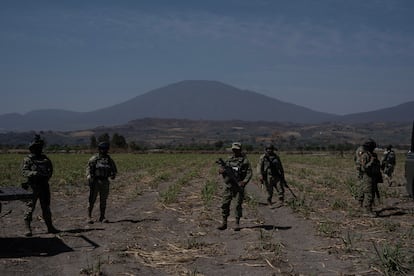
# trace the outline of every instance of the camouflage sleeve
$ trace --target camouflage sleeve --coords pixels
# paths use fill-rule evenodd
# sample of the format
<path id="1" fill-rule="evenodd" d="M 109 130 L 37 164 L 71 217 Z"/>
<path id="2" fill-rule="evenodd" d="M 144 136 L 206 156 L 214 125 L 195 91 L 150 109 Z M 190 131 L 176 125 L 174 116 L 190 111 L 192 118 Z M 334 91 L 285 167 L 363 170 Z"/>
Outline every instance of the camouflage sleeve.
<path id="1" fill-rule="evenodd" d="M 23 160 L 21 167 L 21 172 L 22 176 L 30 178 L 36 175 L 36 171 L 32 170 L 33 163 L 29 157 L 25 157 Z"/>
<path id="2" fill-rule="evenodd" d="M 264 176 L 265 175 L 264 168 L 264 155 L 261 155 L 259 159 L 259 162 L 258 162 L 256 170 L 258 175 Z"/>
<path id="3" fill-rule="evenodd" d="M 91 157 L 88 161 L 86 168 L 86 175 L 87 179 L 93 178 L 94 177 L 95 165 L 96 160 L 96 156 L 95 155 Z"/>
<path id="4" fill-rule="evenodd" d="M 50 179 L 52 177 L 54 169 L 53 167 L 53 163 L 51 161 L 47 156 L 46 158 L 48 161 L 49 170 L 48 173 L 49 173 L 48 178 Z"/>
<path id="5" fill-rule="evenodd" d="M 285 180 L 285 177 L 283 165 L 279 156 L 277 154 L 278 163 L 279 161 L 280 166 L 279 171 L 280 169 L 280 173 L 282 180 Z"/>
<path id="6" fill-rule="evenodd" d="M 243 165 L 246 169 L 246 175 L 244 179 L 242 180 L 243 182 L 248 183 L 249 182 L 253 175 L 251 166 L 250 162 L 246 157 L 243 162 Z"/>
<path id="7" fill-rule="evenodd" d="M 361 164 L 361 170 L 363 171 L 367 171 L 371 168 L 373 160 L 369 154 L 367 153 L 363 153 L 360 160 Z"/>
<path id="8" fill-rule="evenodd" d="M 114 178 L 117 174 L 118 173 L 116 165 L 113 159 L 111 157 L 109 158 L 110 162 L 112 171 L 112 175 Z"/>

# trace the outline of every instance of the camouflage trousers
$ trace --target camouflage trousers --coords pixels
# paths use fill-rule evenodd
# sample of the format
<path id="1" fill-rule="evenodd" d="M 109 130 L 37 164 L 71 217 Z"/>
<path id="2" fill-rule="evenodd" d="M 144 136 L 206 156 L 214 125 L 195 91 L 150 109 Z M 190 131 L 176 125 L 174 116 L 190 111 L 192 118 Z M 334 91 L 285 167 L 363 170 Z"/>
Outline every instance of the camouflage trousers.
<path id="1" fill-rule="evenodd" d="M 284 186 L 280 179 L 276 177 L 271 177 L 271 176 L 267 178 L 269 179 L 265 179 L 264 182 L 268 195 L 268 201 L 271 201 L 273 196 L 273 192 L 275 188 L 278 195 L 278 199 L 281 201 L 285 200 L 284 199 L 284 195 L 285 189 L 284 191 Z"/>
<path id="2" fill-rule="evenodd" d="M 360 203 L 361 207 L 363 207 L 368 210 L 371 210 L 373 205 L 375 196 L 376 194 L 377 184 L 373 182 L 372 178 L 368 177 L 362 177 L 364 178 L 360 179 L 357 199 Z"/>
<path id="3" fill-rule="evenodd" d="M 33 195 L 32 199 L 28 200 L 26 204 L 26 210 L 24 214 L 24 220 L 30 222 L 32 221 L 32 217 L 36 206 L 37 201 L 39 200 L 42 211 L 43 218 L 47 224 L 51 223 L 51 215 L 50 204 L 51 200 L 49 183 L 45 182 L 40 183 L 34 183 L 30 185 L 33 191 Z"/>
<path id="4" fill-rule="evenodd" d="M 241 218 L 243 210 L 242 207 L 245 195 L 245 191 L 244 187 L 241 187 L 237 185 L 231 185 L 233 186 L 226 185 L 223 194 L 221 209 L 222 209 L 222 216 L 226 218 L 230 215 L 230 208 L 232 199 L 235 198 L 236 202 L 235 217 L 237 218 Z"/>
<path id="5" fill-rule="evenodd" d="M 89 201 L 89 209 L 92 210 L 96 201 L 98 195 L 99 195 L 100 205 L 101 216 L 104 216 L 106 208 L 107 200 L 107 199 L 109 195 L 109 180 L 106 178 L 96 178 L 88 185 L 90 186 Z"/>

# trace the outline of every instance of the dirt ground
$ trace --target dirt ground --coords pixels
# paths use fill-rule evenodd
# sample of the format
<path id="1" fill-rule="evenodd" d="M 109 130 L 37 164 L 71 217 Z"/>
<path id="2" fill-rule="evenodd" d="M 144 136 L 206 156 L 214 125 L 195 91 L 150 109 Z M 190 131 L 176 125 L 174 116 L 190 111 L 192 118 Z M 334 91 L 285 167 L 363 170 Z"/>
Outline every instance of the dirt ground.
<path id="1" fill-rule="evenodd" d="M 55 226 L 62 231 L 56 235 L 46 233 L 46 228 L 41 218 L 40 206 L 37 206 L 33 223 L 33 237 L 25 238 L 23 217 L 24 205 L 21 201 L 4 202 L 0 220 L 0 275 L 383 275 L 372 263 L 371 255 L 352 250 L 345 251 L 343 246 L 338 246 L 338 235 L 334 238 L 320 235 L 315 218 L 306 218 L 293 210 L 289 204 L 280 207 L 274 206 L 270 207 L 265 204 L 266 195 L 257 185 L 249 184 L 247 188 L 248 193 L 257 195 L 257 201 L 246 200 L 241 231 L 233 231 L 234 217 L 230 218 L 229 229 L 222 231 L 215 229 L 220 223 L 220 197 L 216 195 L 209 206 L 204 205 L 200 194 L 205 179 L 192 180 L 180 190 L 177 203 L 165 204 L 160 199 L 160 193 L 166 190 L 170 183 L 162 183 L 158 188 L 144 187 L 136 193 L 136 183 L 119 185 L 125 176 L 120 176 L 114 183 L 109 198 L 107 216 L 109 223 L 87 224 L 86 211 L 88 191 L 86 186 L 80 186 L 78 191 L 69 195 L 53 190 L 51 207 Z M 407 210 L 414 207 L 411 199 L 386 202 L 384 206 L 398 206 L 398 209 L 383 208 L 383 218 L 374 218 L 354 223 L 363 229 L 381 219 L 392 217 L 412 225 L 414 214 L 397 214 L 395 210 L 401 210 L 403 204 Z M 346 215 L 338 211 L 331 215 L 339 220 Z M 95 207 L 94 216 L 98 216 L 99 205 Z M 287 190 L 286 197 L 293 199 Z"/>

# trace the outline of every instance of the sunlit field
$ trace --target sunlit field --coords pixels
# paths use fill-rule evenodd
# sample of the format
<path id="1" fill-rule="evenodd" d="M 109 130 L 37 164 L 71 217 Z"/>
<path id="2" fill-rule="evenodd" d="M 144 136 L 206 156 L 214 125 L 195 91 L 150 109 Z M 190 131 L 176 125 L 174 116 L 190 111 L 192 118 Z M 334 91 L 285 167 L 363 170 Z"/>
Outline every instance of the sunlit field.
<path id="1" fill-rule="evenodd" d="M 332 240 L 332 247 L 322 249 L 357 263 L 374 259 L 378 269 L 384 273 L 409 271 L 414 265 L 412 243 L 414 232 L 413 201 L 407 197 L 405 189 L 404 170 L 404 153 L 398 153 L 393 187 L 380 183 L 380 202 L 376 199 L 375 209 L 380 217 L 373 219 L 363 218 L 357 202 L 354 198 L 356 189 L 356 175 L 352 152 L 342 154 L 321 152 L 313 154 L 283 153 L 279 154 L 283 163 L 288 184 L 295 196 L 286 189 L 287 205 L 299 216 L 312 222 L 319 235 Z M 194 192 L 199 194 L 205 205 L 211 207 L 211 201 L 219 202 L 221 182 L 217 175 L 217 165 L 215 161 L 220 157 L 225 158 L 227 154 L 203 154 L 191 153 L 169 154 L 153 153 L 151 154 L 111 154 L 117 165 L 119 173 L 117 179 L 113 181 L 111 189 L 121 191 L 131 198 L 138 197 L 147 189 L 158 190 L 161 185 L 160 201 L 167 206 L 182 199 L 178 196 L 188 183 L 199 183 Z M 69 198 L 87 190 L 85 175 L 86 164 L 91 154 L 48 154 L 54 165 L 54 174 L 50 181 L 53 192 Z M 0 154 L 0 186 L 19 186 L 24 180 L 19 171 L 24 154 Z M 256 192 L 249 192 L 246 201 L 246 208 L 259 208 L 257 202 L 264 201 L 265 193 L 263 189 L 256 189 Z M 247 154 L 255 173 L 250 185 L 259 185 L 257 176 L 256 165 L 260 154 Z"/>

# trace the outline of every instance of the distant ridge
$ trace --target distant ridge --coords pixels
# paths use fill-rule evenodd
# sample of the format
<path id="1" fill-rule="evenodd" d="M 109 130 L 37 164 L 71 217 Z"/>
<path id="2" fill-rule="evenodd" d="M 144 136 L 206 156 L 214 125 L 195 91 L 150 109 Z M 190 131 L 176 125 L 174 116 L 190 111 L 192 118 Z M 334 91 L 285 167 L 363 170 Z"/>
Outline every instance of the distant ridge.
<path id="1" fill-rule="evenodd" d="M 127 123 L 132 120 L 144 118 L 186 119 L 193 120 L 232 120 L 282 122 L 299 123 L 303 124 L 344 121 L 349 122 L 384 121 L 411 121 L 414 117 L 414 101 L 399 106 L 377 111 L 341 116 L 312 110 L 308 108 L 278 100 L 252 91 L 244 90 L 216 81 L 200 80 L 189 80 L 175 83 L 153 90 L 124 102 L 90 112 L 76 112 L 54 109 L 33 111 L 23 115 L 13 113 L 0 115 L 0 131 L 4 132 L 11 131 L 49 130 L 60 131 L 66 131 L 88 129 L 100 126 L 113 126 Z"/>
<path id="2" fill-rule="evenodd" d="M 382 109 L 374 111 L 357 113 L 348 115 L 344 115 L 340 120 L 344 122 L 355 123 L 378 122 L 412 122 L 414 119 L 414 100 L 409 102 L 405 103 L 392 107 Z"/>

